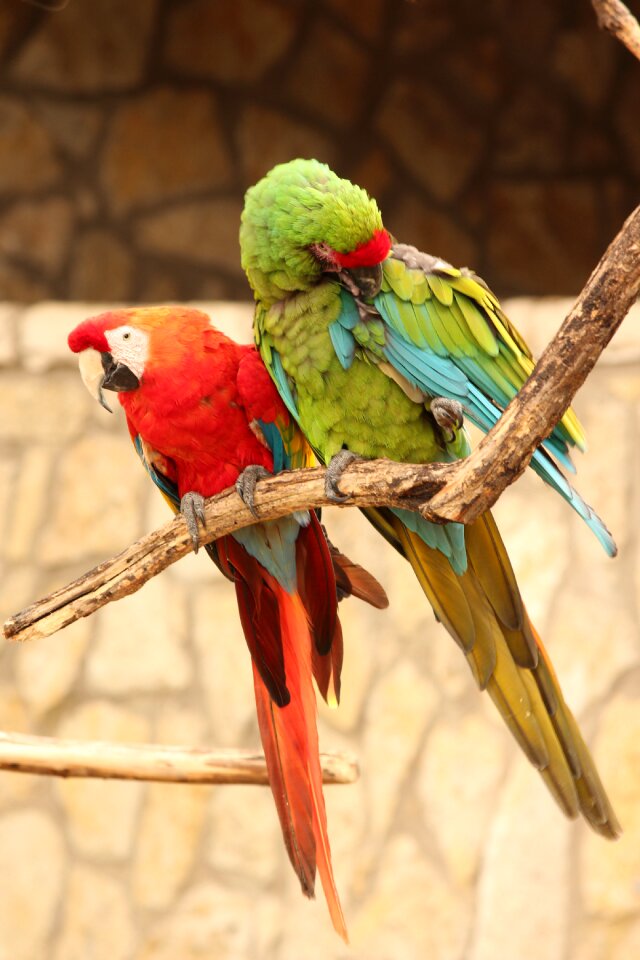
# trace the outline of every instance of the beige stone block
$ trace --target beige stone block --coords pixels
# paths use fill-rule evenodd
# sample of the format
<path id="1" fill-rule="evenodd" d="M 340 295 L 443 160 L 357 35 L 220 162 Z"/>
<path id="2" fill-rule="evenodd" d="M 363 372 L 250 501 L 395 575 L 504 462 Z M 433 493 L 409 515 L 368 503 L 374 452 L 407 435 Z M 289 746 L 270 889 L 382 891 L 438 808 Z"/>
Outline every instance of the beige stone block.
<path id="1" fill-rule="evenodd" d="M 388 843 L 379 866 L 377 881 L 371 894 L 350 924 L 350 933 L 355 955 L 370 960 L 386 960 L 391 957 L 406 960 L 423 960 L 426 956 L 433 960 L 452 960 L 459 957 L 468 937 L 472 905 L 469 895 L 446 882 L 441 871 L 426 857 L 414 838 L 401 832 Z"/>
<path id="2" fill-rule="evenodd" d="M 36 775 L 17 773 L 3 770 L 0 774 L 0 807 L 4 808 L 10 805 L 15 807 L 28 803 L 36 787 L 43 783 L 43 779 Z M 30 733 L 30 728 L 29 718 L 24 703 L 16 691 L 14 686 L 12 682 L 8 685 L 0 687 L 0 730 L 21 733 Z M 2 956 L 0 946 L 0 958 Z"/>
<path id="3" fill-rule="evenodd" d="M 85 436 L 66 449 L 59 465 L 56 494 L 52 511 L 44 527 L 40 544 L 40 561 L 46 565 L 74 562 L 89 555 L 105 558 L 128 547 L 140 535 L 140 491 L 145 479 L 126 436 L 95 435 Z"/>
<path id="4" fill-rule="evenodd" d="M 59 370 L 45 379 L 11 371 L 4 373 L 0 380 L 0 409 L 5 411 L 1 432 L 2 438 L 25 445 L 34 442 L 50 443 L 58 448 L 62 442 L 78 433 L 85 419 L 88 402 L 82 397 L 83 389 L 76 376 Z"/>
<path id="5" fill-rule="evenodd" d="M 319 711 L 325 722 L 335 729 L 346 732 L 354 730 L 360 723 L 366 700 L 372 685 L 372 679 L 375 660 L 375 650 L 370 631 L 366 629 L 368 618 L 364 605 L 356 600 L 350 599 L 340 604 L 339 613 L 343 632 L 344 646 L 341 698 L 338 708 L 328 708 L 318 692 L 317 697 Z"/>
<path id="6" fill-rule="evenodd" d="M 612 698 L 602 715 L 594 752 L 598 761 L 600 772 L 624 831 L 622 836 L 616 843 L 606 842 L 596 835 L 586 831 L 583 839 L 580 874 L 584 904 L 589 914 L 615 921 L 626 917 L 637 916 L 640 905 L 640 802 L 640 706 L 637 688 L 627 694 L 619 693 Z"/>
<path id="7" fill-rule="evenodd" d="M 55 786 L 67 823 L 73 845 L 82 855 L 98 857 L 107 860 L 121 860 L 127 857 L 132 846 L 144 789 L 142 783 L 77 779 L 57 781 Z M 66 714 L 56 732 L 58 736 L 70 738 L 137 743 L 149 740 L 149 724 L 139 713 L 111 704 L 103 700 L 93 700 Z"/>
<path id="8" fill-rule="evenodd" d="M 580 413 L 586 428 L 589 451 L 578 460 L 579 474 L 576 484 L 586 501 L 594 507 L 616 539 L 619 547 L 623 547 L 631 508 L 634 446 L 632 436 L 633 411 L 629 403 L 609 395 L 605 388 L 597 371 L 591 382 L 580 397 Z"/>
<path id="9" fill-rule="evenodd" d="M 257 786 L 231 785 L 214 787 L 210 807 L 210 828 L 206 852 L 207 862 L 215 869 L 230 877 L 244 877 L 253 885 L 257 883 L 269 883 L 273 877 L 281 875 L 283 870 L 291 869 L 285 851 L 274 801 L 270 788 Z"/>
<path id="10" fill-rule="evenodd" d="M 4 452 L 0 460 L 0 530 L 3 535 L 2 540 L 1 555 L 6 557 L 6 550 L 4 542 L 8 521 L 11 515 L 12 505 L 12 500 L 16 495 L 16 491 L 18 472 L 18 459 L 17 455 Z"/>
<path id="11" fill-rule="evenodd" d="M 151 93 L 129 98 L 117 108 L 103 154 L 101 177 L 112 207 L 118 214 L 164 201 L 175 200 L 195 192 L 228 186 L 232 168 L 219 129 L 218 113 L 215 100 L 208 93 L 156 87 Z"/>
<path id="12" fill-rule="evenodd" d="M 107 309 L 107 304 L 93 303 L 67 303 L 51 301 L 46 301 L 34 305 L 22 311 L 18 324 L 20 352 L 24 367 L 30 372 L 40 374 L 62 364 L 73 368 L 76 378 L 76 385 L 81 383 L 78 367 L 78 357 L 70 351 L 67 341 L 69 333 L 80 323 L 91 316 L 95 316 Z M 80 406 L 89 405 L 81 389 L 71 390 Z"/>
<path id="13" fill-rule="evenodd" d="M 479 127 L 463 122 L 455 124 L 449 123 L 449 105 L 432 89 L 411 84 L 405 80 L 396 80 L 385 94 L 375 123 L 379 132 L 409 171 L 440 201 L 448 201 L 454 198 L 466 185 L 479 159 L 481 148 L 481 133 Z M 434 129 L 439 131 L 437 139 L 431 135 Z M 422 123 L 416 124 L 417 116 L 422 117 Z M 412 242 L 412 238 L 407 237 L 406 242 Z"/>
<path id="14" fill-rule="evenodd" d="M 154 0 L 141 0 L 132 5 L 123 0 L 95 0 L 92 5 L 92 15 L 89 19 L 73 4 L 60 15 L 45 18 L 37 31 L 33 32 L 12 65 L 11 74 L 15 79 L 35 83 L 47 89 L 88 93 L 97 91 L 127 89 L 140 81 L 146 64 L 145 51 L 156 7 Z"/>
<path id="15" fill-rule="evenodd" d="M 73 688 L 79 673 L 89 640 L 93 622 L 86 618 L 71 624 L 55 635 L 26 643 L 20 645 L 16 652 L 14 669 L 18 689 L 33 715 L 38 716 L 58 705 Z"/>
<path id="16" fill-rule="evenodd" d="M 505 737 L 478 714 L 469 713 L 438 724 L 429 736 L 417 781 L 424 809 L 424 815 L 454 881 L 464 887 L 470 886 L 477 872 L 491 818 L 497 802 L 497 794 L 505 774 Z"/>
<path id="17" fill-rule="evenodd" d="M 216 745 L 234 747 L 242 745 L 244 732 L 255 716 L 255 702 L 250 655 L 241 628 L 234 587 L 229 582 L 202 588 L 195 598 L 193 620 L 194 630 L 193 637 L 196 645 L 199 668 L 199 680 L 203 688 L 206 706 L 212 726 Z M 253 726 L 251 742 L 255 747 L 260 742 Z"/>
<path id="18" fill-rule="evenodd" d="M 158 703 L 155 718 L 155 741 L 162 744 L 193 746 L 206 746 L 208 741 L 206 720 L 202 713 L 191 707 L 180 704 L 174 704 L 166 698 L 161 698 Z"/>
<path id="19" fill-rule="evenodd" d="M 0 145 L 0 193 L 14 197 L 17 192 L 31 193 L 51 186 L 58 177 L 60 168 L 56 158 L 52 141 L 46 130 L 38 121 L 33 110 L 13 98 L 4 96 L 0 100 L 0 111 L 2 115 L 2 139 Z M 3 288 L 3 296 L 8 297 L 7 291 Z"/>
<path id="20" fill-rule="evenodd" d="M 572 827 L 563 817 L 536 774 L 523 758 L 518 757 L 500 799 L 485 845 L 478 893 L 474 931 L 468 955 L 469 960 L 494 960 L 499 957 L 516 957 L 520 960 L 540 960 L 540 945 L 544 944 L 544 960 L 562 960 L 566 955 L 570 904 L 573 896 L 569 859 L 569 841 Z"/>
<path id="21" fill-rule="evenodd" d="M 73 866 L 68 880 L 61 928 L 55 952 L 50 955 L 57 960 L 128 960 L 134 947 L 136 939 L 134 919 L 125 889 L 105 872 L 85 865 L 78 864 Z"/>
<path id="22" fill-rule="evenodd" d="M 572 954 L 578 960 L 629 960 L 640 955 L 640 922 L 631 920 L 627 922 L 620 921 L 613 923 L 607 918 L 602 917 L 581 922 L 577 927 L 577 934 L 575 948 Z"/>
<path id="23" fill-rule="evenodd" d="M 546 646 L 552 658 L 567 700 L 574 712 L 578 714 L 590 704 L 597 702 L 608 694 L 615 682 L 640 664 L 640 651 L 638 647 L 638 628 L 627 602 L 626 589 L 621 582 L 621 570 L 604 557 L 602 568 L 577 571 L 572 581 L 563 588 L 554 607 L 552 620 L 546 633 Z"/>
<path id="24" fill-rule="evenodd" d="M 328 826 L 328 834 L 336 883 L 344 905 L 358 902 L 370 888 L 376 874 L 377 863 L 368 856 L 366 848 L 371 810 L 376 801 L 369 795 L 365 781 L 361 777 L 354 784 L 324 785 L 324 793 Z M 352 739 L 344 743 L 322 736 L 321 749 L 329 751 L 345 751 L 360 760 L 360 746 Z"/>
<path id="25" fill-rule="evenodd" d="M 173 11 L 166 35 L 165 57 L 173 67 L 188 75 L 211 77 L 227 84 L 231 82 L 245 84 L 257 79 L 283 54 L 293 37 L 299 15 L 294 6 L 282 7 L 270 0 L 245 0 L 240 8 L 233 0 L 218 0 L 214 5 L 204 0 L 192 0 Z"/>
<path id="26" fill-rule="evenodd" d="M 8 518 L 7 536 L 5 546 L 5 554 L 8 561 L 12 563 L 27 561 L 32 562 L 34 554 L 34 541 L 41 525 L 43 516 L 47 508 L 52 484 L 51 468 L 53 455 L 50 447 L 42 445 L 35 445 L 24 449 L 18 478 Z"/>
<path id="27" fill-rule="evenodd" d="M 186 258 L 198 264 L 214 268 L 221 267 L 238 274 L 241 270 L 239 256 L 238 231 L 242 206 L 241 202 L 233 198 L 222 198 L 214 200 L 189 201 L 162 211 L 139 218 L 134 228 L 135 237 L 140 246 L 149 252 Z"/>
<path id="28" fill-rule="evenodd" d="M 218 960 L 237 960 L 241 958 L 259 956 L 260 926 L 263 905 L 248 893 L 211 882 L 204 882 L 188 889 L 174 910 L 167 917 L 160 917 L 156 923 L 151 925 L 139 948 L 134 955 L 134 960 L 201 960 L 206 956 Z"/>
<path id="29" fill-rule="evenodd" d="M 34 565 L 30 563 L 23 565 L 11 566 L 5 570 L 0 577 L 0 620 L 4 621 L 8 617 L 37 599 L 35 591 L 36 579 Z M 2 638 L 0 642 L 0 646 L 9 643 Z"/>
<path id="30" fill-rule="evenodd" d="M 414 761 L 427 725 L 432 718 L 438 705 L 438 694 L 434 687 L 421 676 L 412 662 L 405 658 L 400 660 L 393 668 L 380 677 L 372 690 L 367 704 L 363 751 L 361 761 L 362 775 L 367 791 L 376 800 L 372 806 L 367 842 L 374 847 L 389 827 L 400 799 L 402 785 Z"/>
<path id="31" fill-rule="evenodd" d="M 253 324 L 254 304 L 249 302 L 223 301 L 191 301 L 189 305 L 202 310 L 209 315 L 217 328 L 240 343 L 253 343 L 252 322 Z"/>
<path id="32" fill-rule="evenodd" d="M 184 885 L 197 860 L 210 791 L 208 787 L 179 784 L 151 784 L 148 788 L 137 831 L 137 840 L 132 866 L 132 890 L 136 904 L 145 909 L 165 909 L 170 905 L 176 894 Z"/>
<path id="33" fill-rule="evenodd" d="M 57 197 L 47 199 L 20 201 L 12 206 L 0 220 L 0 254 L 5 255 L 29 262 L 47 274 L 51 274 L 58 271 L 67 255 L 73 224 L 73 210 L 68 200 Z"/>
<path id="34" fill-rule="evenodd" d="M 11 304 L 0 302 L 0 367 L 7 367 L 15 364 L 17 360 L 15 329 L 20 312 L 16 307 Z"/>
<path id="35" fill-rule="evenodd" d="M 529 470 L 514 487 L 507 489 L 493 509 L 494 515 L 508 553 L 528 613 L 537 630 L 545 637 L 553 601 L 565 583 L 570 563 L 570 527 L 579 525 L 582 521 L 573 515 L 567 503 Z"/>
<path id="36" fill-rule="evenodd" d="M 105 607 L 97 616 L 96 637 L 87 661 L 87 680 L 91 687 L 102 692 L 121 694 L 135 691 L 180 690 L 189 684 L 193 672 L 186 644 L 186 611 L 183 591 L 165 578 L 154 577 L 137 592 Z"/>
<path id="37" fill-rule="evenodd" d="M 38 810 L 27 808 L 6 814 L 0 821 L 0 875 L 4 878 L 2 896 L 0 900 L 0 957 L 4 960 L 30 960 L 47 955 L 50 934 L 63 887 L 65 857 L 63 840 L 57 828 L 49 816 Z"/>

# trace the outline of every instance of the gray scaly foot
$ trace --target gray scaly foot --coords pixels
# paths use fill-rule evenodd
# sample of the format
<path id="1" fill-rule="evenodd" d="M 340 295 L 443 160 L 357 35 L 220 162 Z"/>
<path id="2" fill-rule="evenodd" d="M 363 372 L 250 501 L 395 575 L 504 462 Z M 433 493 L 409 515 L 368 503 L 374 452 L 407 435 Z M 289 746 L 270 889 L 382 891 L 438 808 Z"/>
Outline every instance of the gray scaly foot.
<path id="1" fill-rule="evenodd" d="M 205 499 L 202 495 L 194 491 L 190 491 L 183 495 L 180 502 L 180 511 L 186 522 L 189 534 L 192 541 L 195 553 L 197 553 L 201 543 L 198 522 L 205 528 L 205 515 L 204 511 Z"/>
<path id="2" fill-rule="evenodd" d="M 447 398 L 438 397 L 430 401 L 430 410 L 437 424 L 442 431 L 445 442 L 450 443 L 454 440 L 456 435 L 462 428 L 464 424 L 464 420 L 463 407 L 458 401 Z"/>
<path id="3" fill-rule="evenodd" d="M 255 519 L 259 519 L 254 500 L 256 485 L 259 480 L 272 475 L 267 469 L 260 465 L 248 465 L 242 472 L 236 481 L 235 487 L 236 491 Z"/>
<path id="4" fill-rule="evenodd" d="M 345 469 L 353 462 L 359 458 L 356 454 L 349 450 L 343 449 L 334 455 L 328 464 L 325 479 L 325 495 L 332 502 L 338 504 L 344 503 L 350 499 L 350 495 L 345 495 L 340 492 L 338 484 Z"/>

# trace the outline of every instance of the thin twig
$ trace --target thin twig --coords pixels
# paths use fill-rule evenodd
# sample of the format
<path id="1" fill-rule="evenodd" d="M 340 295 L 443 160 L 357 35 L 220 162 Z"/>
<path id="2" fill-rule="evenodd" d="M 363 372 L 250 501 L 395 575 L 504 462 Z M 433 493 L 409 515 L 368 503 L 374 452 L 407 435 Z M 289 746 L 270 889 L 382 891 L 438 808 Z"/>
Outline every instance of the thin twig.
<path id="1" fill-rule="evenodd" d="M 419 509 L 436 522 L 455 520 L 470 523 L 491 506 L 524 469 L 537 445 L 549 434 L 640 293 L 640 206 L 627 220 L 594 271 L 568 318 L 544 353 L 529 380 L 495 426 L 467 459 L 451 464 L 405 465 L 384 461 L 352 464 L 344 473 L 340 486 L 351 498 L 350 505 L 390 505 Z M 77 580 L 10 618 L 4 625 L 5 637 L 24 640 L 48 635 L 110 601 L 136 591 L 148 579 L 189 552 L 192 546 L 183 520 L 178 518 Z M 256 506 L 261 519 L 271 519 L 308 507 L 329 505 L 324 493 L 323 469 L 297 471 L 261 481 L 256 488 Z M 232 489 L 212 499 L 206 504 L 207 540 L 216 539 L 255 521 Z"/>
<path id="2" fill-rule="evenodd" d="M 61 777 L 118 779 L 200 784 L 246 784 L 267 785 L 269 781 L 264 757 L 258 753 L 233 749 L 215 750 L 145 744 L 127 744 L 69 740 L 0 732 L 0 769 Z M 324 782 L 332 784 L 354 783 L 360 776 L 356 760 L 344 754 L 321 753 L 320 757 Z"/>
<path id="3" fill-rule="evenodd" d="M 623 43 L 636 58 L 640 59 L 640 24 L 621 0 L 592 0 L 592 4 L 596 12 L 599 26 L 610 33 Z"/>

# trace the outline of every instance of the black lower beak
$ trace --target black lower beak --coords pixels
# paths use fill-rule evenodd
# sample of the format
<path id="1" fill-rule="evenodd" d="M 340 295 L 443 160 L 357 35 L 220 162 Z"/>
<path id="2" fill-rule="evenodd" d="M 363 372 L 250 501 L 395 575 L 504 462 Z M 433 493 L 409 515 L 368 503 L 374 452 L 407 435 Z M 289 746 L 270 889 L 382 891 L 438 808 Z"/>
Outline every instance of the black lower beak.
<path id="1" fill-rule="evenodd" d="M 381 263 L 368 267 L 354 267 L 346 271 L 352 279 L 358 288 L 362 297 L 366 299 L 371 299 L 377 295 L 381 288 L 383 276 Z"/>
<path id="2" fill-rule="evenodd" d="M 117 392 L 124 392 L 134 390 L 139 387 L 139 381 L 135 374 L 124 364 L 115 362 L 111 354 L 102 352 L 101 357 L 104 374 L 100 387 Z"/>

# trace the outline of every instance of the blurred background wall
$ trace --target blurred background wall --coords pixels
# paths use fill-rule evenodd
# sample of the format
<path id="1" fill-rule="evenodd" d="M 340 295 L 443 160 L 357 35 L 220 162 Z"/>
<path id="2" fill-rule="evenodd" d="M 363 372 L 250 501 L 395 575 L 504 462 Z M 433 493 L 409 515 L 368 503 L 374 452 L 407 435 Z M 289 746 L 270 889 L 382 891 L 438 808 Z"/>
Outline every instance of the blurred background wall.
<path id="1" fill-rule="evenodd" d="M 298 154 L 318 155 L 377 195 L 390 230 L 442 256 L 479 268 L 499 294 L 527 294 L 506 307 L 539 353 L 571 305 L 548 294 L 575 294 L 637 197 L 640 178 L 640 65 L 596 28 L 589 2 L 459 2 L 223 0 L 71 0 L 60 13 L 6 0 L 0 8 L 0 315 L 0 620 L 164 522 L 167 510 L 136 461 L 120 414 L 110 417 L 87 396 L 64 341 L 74 324 L 113 300 L 205 299 L 217 323 L 233 336 L 250 339 L 250 307 L 238 265 L 237 230 L 243 190 L 274 163 Z M 6 773 L 0 774 L 0 960 L 478 960 L 625 960 L 640 954 L 640 560 L 637 530 L 640 519 L 640 315 L 630 316 L 577 400 L 592 448 L 580 461 L 580 489 L 609 521 L 621 553 L 611 562 L 575 516 L 534 478 L 525 477 L 506 493 L 495 509 L 526 599 L 594 751 L 626 831 L 621 841 L 609 845 L 581 825 L 567 824 L 494 715 L 404 566 L 351 510 L 327 512 L 331 536 L 378 575 L 390 594 L 391 610 L 378 614 L 353 601 L 342 608 L 347 642 L 343 702 L 337 713 L 321 709 L 321 746 L 352 751 L 361 759 L 362 779 L 354 786 L 326 788 L 334 862 L 353 942 L 349 951 L 333 935 L 323 902 L 304 902 L 285 857 L 269 790 L 60 781 Z M 188 557 L 133 596 L 43 642 L 0 650 L 0 729 L 96 739 L 254 747 L 258 744 L 248 659 L 231 591 L 204 556 Z"/>
<path id="2" fill-rule="evenodd" d="M 580 288 L 612 233 L 635 203 L 640 183 L 640 69 L 621 45 L 598 31 L 589 0 L 522 0 L 515 9 L 510 0 L 421 0 L 91 0 L 70 0 L 65 9 L 53 14 L 18 0 L 4 0 L 0 10 L 0 296 L 23 301 L 45 298 L 139 300 L 247 298 L 237 256 L 237 226 L 244 190 L 277 162 L 302 154 L 325 160 L 377 196 L 390 231 L 456 263 L 473 265 L 502 294 L 571 294 Z"/>

